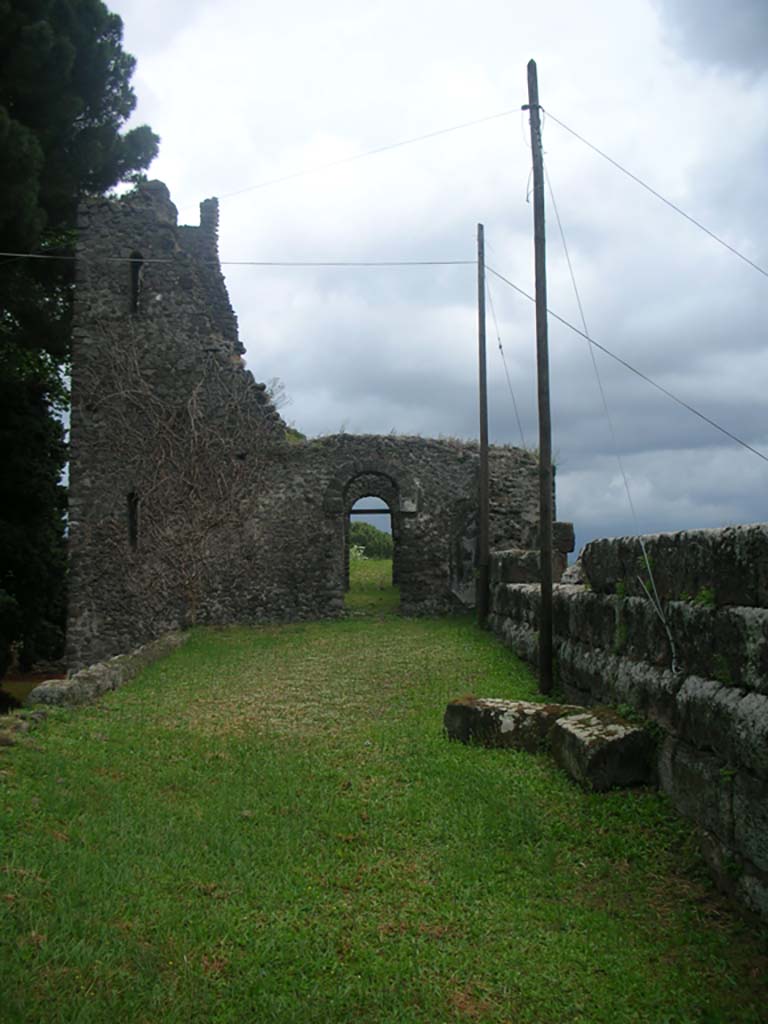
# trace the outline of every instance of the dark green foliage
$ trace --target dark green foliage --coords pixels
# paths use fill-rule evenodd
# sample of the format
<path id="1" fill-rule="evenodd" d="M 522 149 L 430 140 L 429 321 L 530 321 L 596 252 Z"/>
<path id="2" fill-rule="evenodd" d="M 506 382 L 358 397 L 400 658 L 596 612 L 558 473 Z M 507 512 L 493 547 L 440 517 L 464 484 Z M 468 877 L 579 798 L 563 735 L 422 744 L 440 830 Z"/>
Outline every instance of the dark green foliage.
<path id="1" fill-rule="evenodd" d="M 4 590 L 0 589 L 0 678 L 4 674 L 8 666 L 11 652 L 11 644 L 20 631 L 20 618 L 18 601 Z"/>
<path id="2" fill-rule="evenodd" d="M 121 50 L 122 22 L 98 0 L 0 0 L 0 250 L 21 252 L 36 251 L 53 255 L 72 255 L 77 202 L 84 195 L 99 194 L 147 167 L 157 152 L 158 139 L 146 125 L 120 135 L 120 130 L 136 104 L 130 81 L 136 61 Z M 57 359 L 66 359 L 73 266 L 71 261 L 22 260 L 0 263 L 0 332 L 19 343 L 51 352 Z"/>
<path id="3" fill-rule="evenodd" d="M 155 157 L 158 139 L 146 125 L 120 134 L 136 103 L 130 82 L 136 61 L 121 49 L 122 21 L 99 0 L 0 0 L 0 251 L 73 256 L 77 204 L 82 196 L 102 193 L 119 182 L 134 179 Z M 57 418 L 67 403 L 63 383 L 69 351 L 74 264 L 71 259 L 46 260 L 0 257 L 0 531 L 0 670 L 11 638 L 22 642 L 25 653 L 53 654 L 60 645 L 64 613 L 63 492 L 58 482 L 65 459 L 62 427 Z"/>
<path id="4" fill-rule="evenodd" d="M 0 476 L 0 670 L 5 670 L 10 642 L 19 642 L 22 667 L 29 667 L 36 656 L 59 656 L 63 642 L 65 553 L 64 526 L 65 490 L 59 482 L 65 459 L 63 423 L 53 414 L 60 385 L 55 366 L 45 353 L 31 353 L 6 342 L 0 350 L 0 449 L 4 454 Z"/>
<path id="5" fill-rule="evenodd" d="M 0 191 L 4 200 L 0 208 L 0 229 L 4 243 L 23 248 L 37 245 L 44 229 L 72 224 L 77 198 L 84 193 L 99 194 L 149 165 L 157 150 L 157 138 L 146 125 L 120 135 L 119 130 L 136 106 L 130 83 L 136 60 L 121 50 L 122 21 L 97 0 L 0 0 Z"/>
<path id="6" fill-rule="evenodd" d="M 393 551 L 393 543 L 391 535 L 383 532 L 372 525 L 364 522 L 356 521 L 350 525 L 350 543 L 363 548 L 366 557 L 376 559 L 388 559 L 392 557 Z"/>

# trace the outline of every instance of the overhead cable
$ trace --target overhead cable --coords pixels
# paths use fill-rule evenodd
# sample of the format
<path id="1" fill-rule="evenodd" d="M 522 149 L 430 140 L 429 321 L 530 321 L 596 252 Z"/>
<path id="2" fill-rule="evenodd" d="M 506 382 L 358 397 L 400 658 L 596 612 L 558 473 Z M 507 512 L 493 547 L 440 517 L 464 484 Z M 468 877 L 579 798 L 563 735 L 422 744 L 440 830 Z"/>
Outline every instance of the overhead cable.
<path id="1" fill-rule="evenodd" d="M 288 181 L 320 171 L 361 160 L 371 156 L 407 146 L 512 115 L 518 113 L 518 107 L 504 111 L 410 138 L 381 146 L 356 154 L 319 164 L 281 176 L 263 181 L 220 196 L 220 200 L 231 198 L 245 193 Z"/>
<path id="2" fill-rule="evenodd" d="M 386 267 L 409 266 L 453 266 L 474 265 L 476 260 L 468 260 L 281 260 L 208 260 L 198 261 L 205 265 L 272 267 Z M 60 255 L 37 253 L 0 252 L 0 257 L 23 258 L 43 260 L 77 261 L 88 262 L 112 262 L 154 264 L 168 264 L 180 261 L 173 258 L 154 258 L 113 256 L 93 257 L 82 255 Z"/>
<path id="3" fill-rule="evenodd" d="M 526 441 L 515 395 L 501 339 L 499 327 L 490 287 L 490 283 L 486 276 L 486 290 L 496 333 L 498 347 L 501 357 L 505 373 L 506 379 L 512 402 L 515 416 L 521 439 L 522 447 L 527 448 Z"/>
<path id="4" fill-rule="evenodd" d="M 743 440 L 642 372 L 595 340 L 586 333 L 549 308 L 547 314 L 586 340 L 593 346 L 607 355 L 615 361 L 678 404 L 717 430 L 757 456 L 763 461 L 768 462 L 768 456 Z M 492 267 L 486 263 L 486 269 L 491 273 L 528 300 L 535 303 L 535 298 Z"/>
<path id="5" fill-rule="evenodd" d="M 677 672 L 677 654 L 675 640 L 661 601 L 655 579 L 650 558 L 642 534 L 627 475 L 619 447 L 616 432 L 587 324 L 583 306 L 562 222 L 548 171 L 545 164 L 544 173 L 562 244 L 571 282 L 578 308 L 584 335 L 588 340 L 588 349 L 602 402 L 604 412 L 608 425 L 615 457 L 617 461 L 641 550 L 651 590 L 639 575 L 638 580 L 657 616 L 660 620 L 669 640 L 673 672 Z"/>
<path id="6" fill-rule="evenodd" d="M 723 247 L 768 279 L 768 270 L 759 265 L 726 241 L 699 221 L 663 195 L 602 150 L 560 120 L 548 110 L 547 116 L 558 125 L 573 136 L 659 200 L 698 228 Z"/>

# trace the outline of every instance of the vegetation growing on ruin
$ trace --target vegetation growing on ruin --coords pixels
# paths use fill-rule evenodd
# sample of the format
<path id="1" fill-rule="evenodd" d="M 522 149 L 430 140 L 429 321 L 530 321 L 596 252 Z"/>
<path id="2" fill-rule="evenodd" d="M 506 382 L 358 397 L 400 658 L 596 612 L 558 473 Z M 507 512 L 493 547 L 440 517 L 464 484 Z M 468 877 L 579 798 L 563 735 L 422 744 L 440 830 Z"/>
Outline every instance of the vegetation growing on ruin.
<path id="1" fill-rule="evenodd" d="M 528 669 L 469 619 L 409 620 L 379 609 L 374 616 L 292 626 L 195 631 L 186 647 L 96 705 L 53 714 L 2 754 L 4 862 L 0 879 L 4 1022 L 240 1022 L 524 1022 L 528 1024 L 761 1021 L 768 1001 L 765 940 L 755 926 L 732 917 L 703 874 L 689 831 L 655 792 L 643 790 L 594 795 L 582 793 L 544 756 L 460 746 L 442 738 L 441 719 L 446 700 L 471 691 L 505 698 L 536 698 Z"/>

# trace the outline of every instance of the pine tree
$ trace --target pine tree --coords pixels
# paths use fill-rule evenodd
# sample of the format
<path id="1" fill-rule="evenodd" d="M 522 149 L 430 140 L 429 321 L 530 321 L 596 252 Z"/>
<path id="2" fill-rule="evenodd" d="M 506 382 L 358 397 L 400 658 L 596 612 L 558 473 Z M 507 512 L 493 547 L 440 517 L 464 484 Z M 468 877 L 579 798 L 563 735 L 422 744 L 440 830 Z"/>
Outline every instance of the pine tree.
<path id="1" fill-rule="evenodd" d="M 130 83 L 136 60 L 122 51 L 122 21 L 99 0 L 0 0 L 0 252 L 73 256 L 77 202 L 85 195 L 101 194 L 120 182 L 131 180 L 147 168 L 157 152 L 158 139 L 147 126 L 121 131 L 136 104 Z M 61 421 L 69 346 L 73 276 L 72 259 L 40 260 L 0 256 L 0 673 L 11 642 L 18 642 L 27 663 L 37 654 L 52 656 L 61 648 L 64 613 L 64 493 L 59 481 L 66 458 Z"/>

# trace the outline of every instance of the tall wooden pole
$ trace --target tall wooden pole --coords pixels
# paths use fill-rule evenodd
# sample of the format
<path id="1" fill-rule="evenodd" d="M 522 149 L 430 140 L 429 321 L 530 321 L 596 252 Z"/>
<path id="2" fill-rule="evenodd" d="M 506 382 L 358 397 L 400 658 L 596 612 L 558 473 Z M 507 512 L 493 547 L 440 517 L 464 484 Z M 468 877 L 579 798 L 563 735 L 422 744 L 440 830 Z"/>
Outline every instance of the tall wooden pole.
<path id="1" fill-rule="evenodd" d="M 534 235 L 536 319 L 539 429 L 539 514 L 541 598 L 539 637 L 539 689 L 544 694 L 550 693 L 553 687 L 552 613 L 552 538 L 553 508 L 553 478 L 551 460 L 551 419 L 550 412 L 546 277 L 544 180 L 537 70 L 535 61 L 531 60 L 527 65 L 531 142 L 533 161 Z"/>
<path id="2" fill-rule="evenodd" d="M 478 568 L 476 599 L 478 622 L 481 627 L 486 624 L 489 608 L 489 566 L 490 562 L 489 539 L 489 476 L 486 341 L 485 273 L 484 228 L 482 224 L 477 225 L 478 306 L 479 378 L 480 450 L 479 481 L 479 515 Z"/>

